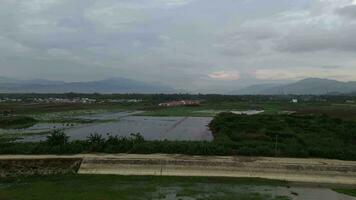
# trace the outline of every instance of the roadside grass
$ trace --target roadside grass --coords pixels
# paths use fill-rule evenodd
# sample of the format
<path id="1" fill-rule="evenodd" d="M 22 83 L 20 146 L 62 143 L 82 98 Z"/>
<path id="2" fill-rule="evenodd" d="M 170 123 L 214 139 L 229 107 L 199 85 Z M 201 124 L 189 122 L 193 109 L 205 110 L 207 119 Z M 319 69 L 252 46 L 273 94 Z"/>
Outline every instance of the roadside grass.
<path id="1" fill-rule="evenodd" d="M 285 182 L 271 180 L 257 179 L 216 178 L 202 177 L 174 177 L 130 176 L 100 175 L 63 175 L 59 176 L 30 177 L 18 178 L 15 180 L 0 180 L 0 199 L 8 200 L 12 199 L 31 200 L 45 200 L 49 199 L 54 200 L 76 200 L 80 199 L 91 200 L 104 200 L 118 199 L 123 200 L 130 199 L 195 199 L 228 200 L 232 199 L 253 200 L 286 200 L 290 198 L 280 196 L 274 197 L 270 194 L 260 193 L 246 189 L 246 186 L 285 186 Z"/>
<path id="2" fill-rule="evenodd" d="M 339 193 L 346 194 L 347 195 L 356 197 L 356 189 L 335 189 L 333 190 Z"/>

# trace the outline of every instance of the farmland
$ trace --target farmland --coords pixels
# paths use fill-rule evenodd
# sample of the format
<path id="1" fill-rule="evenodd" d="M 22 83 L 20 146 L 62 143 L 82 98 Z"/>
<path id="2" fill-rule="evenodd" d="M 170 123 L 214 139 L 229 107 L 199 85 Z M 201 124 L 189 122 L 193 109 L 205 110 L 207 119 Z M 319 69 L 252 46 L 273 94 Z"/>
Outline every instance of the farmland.
<path id="1" fill-rule="evenodd" d="M 0 147 L 0 152 L 15 154 L 19 153 L 28 154 L 54 153 L 65 154 L 88 152 L 121 153 L 176 153 L 194 155 L 243 155 L 334 158 L 355 160 L 355 129 L 356 105 L 350 101 L 355 98 L 351 96 L 243 96 L 175 94 L 169 95 L 110 95 L 58 94 L 57 98 L 67 98 L 71 97 L 96 99 L 95 103 L 35 103 L 31 103 L 31 98 L 46 98 L 45 94 L 37 95 L 33 94 L 17 95 L 12 94 L 7 98 L 21 98 L 22 102 L 0 102 L 0 110 L 9 110 L 12 117 L 29 119 L 33 117 L 41 126 L 50 127 L 41 132 L 29 131 L 22 129 L 12 132 L 3 131 L 0 137 L 2 141 L 17 140 L 13 143 L 5 143 Z M 78 132 L 68 131 L 69 133 L 84 136 L 71 139 L 64 144 L 52 146 L 46 142 L 46 136 L 52 132 L 52 126 L 70 130 L 74 129 Z M 189 129 L 181 122 L 187 119 L 171 117 L 215 117 L 210 124 L 210 128 L 214 137 L 212 141 L 203 138 L 210 138 L 198 134 L 207 134 L 204 127 L 209 124 L 200 124 L 199 130 L 193 127 Z M 158 106 L 159 103 L 182 99 L 200 100 L 201 104 L 197 106 L 188 106 L 166 107 Z M 130 133 L 123 133 L 119 126 L 123 126 L 132 131 L 144 124 L 150 131 L 142 130 L 143 140 L 136 142 L 130 138 Z M 29 142 L 18 142 L 18 138 L 36 134 L 43 135 L 42 141 L 36 140 Z M 244 112 L 247 111 L 258 111 L 263 113 L 256 115 L 220 114 L 226 112 Z M 110 126 L 114 127 L 106 132 L 100 132 L 100 128 Z M 89 137 L 96 134 L 89 130 L 95 130 L 98 135 L 98 140 L 93 140 Z M 121 99 L 140 99 L 140 101 L 128 102 Z M 118 112 L 126 112 L 130 115 L 136 115 L 129 118 L 122 117 L 127 114 Z M 16 126 L 22 127 L 27 124 L 20 121 Z M 290 99 L 298 99 L 298 103 L 293 103 Z M 2 121 L 10 116 L 1 116 Z M 179 135 L 176 131 L 185 131 Z M 176 128 L 180 124 L 185 127 Z M 49 97 L 54 98 L 53 93 Z M 151 137 L 145 137 L 145 133 Z M 149 118 L 154 116 L 159 118 Z M 196 136 L 192 137 L 193 132 Z"/>

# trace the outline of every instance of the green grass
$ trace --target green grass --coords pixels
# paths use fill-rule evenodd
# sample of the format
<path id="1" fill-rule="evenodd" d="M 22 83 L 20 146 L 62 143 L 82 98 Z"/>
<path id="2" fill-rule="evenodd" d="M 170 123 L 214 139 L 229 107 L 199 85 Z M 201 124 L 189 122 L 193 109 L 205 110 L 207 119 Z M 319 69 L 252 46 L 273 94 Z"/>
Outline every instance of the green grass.
<path id="1" fill-rule="evenodd" d="M 179 106 L 181 107 L 162 108 L 158 108 L 154 110 L 151 110 L 143 112 L 144 113 L 137 114 L 137 116 L 182 116 L 201 117 L 210 117 L 215 115 L 216 114 L 208 113 L 202 113 L 198 112 L 204 110 L 204 108 L 202 107 L 189 107 Z"/>
<path id="2" fill-rule="evenodd" d="M 223 144 L 229 144 L 238 154 L 255 156 L 258 155 L 270 156 L 305 157 L 317 157 L 356 160 L 356 122 L 352 121 L 329 117 L 324 115 L 318 116 L 272 115 L 260 115 L 246 116 L 229 113 L 223 113 L 216 116 L 209 125 L 213 133 L 215 142 L 220 142 Z"/>
<path id="3" fill-rule="evenodd" d="M 0 111 L 11 110 L 16 114 L 35 116 L 41 118 L 41 116 L 45 117 L 51 117 L 51 114 L 57 114 L 61 116 L 66 114 L 75 115 L 81 115 L 89 112 L 124 111 L 128 111 L 141 110 L 146 111 L 138 115 L 151 116 L 194 116 L 198 117 L 215 116 L 217 113 L 200 112 L 204 111 L 214 110 L 219 111 L 229 111 L 234 110 L 238 111 L 249 110 L 265 110 L 265 114 L 276 114 L 282 111 L 296 111 L 303 114 L 326 114 L 330 116 L 356 120 L 356 105 L 352 104 L 329 102 L 319 102 L 315 101 L 305 102 L 301 102 L 297 104 L 293 104 L 286 100 L 280 101 L 275 100 L 271 101 L 267 100 L 263 101 L 259 100 L 243 100 L 229 101 L 225 100 L 217 101 L 211 101 L 207 100 L 197 107 L 188 107 L 182 106 L 178 107 L 166 108 L 158 107 L 158 103 L 164 101 L 154 102 L 148 101 L 148 102 L 120 104 L 116 103 L 90 104 L 38 104 L 14 103 L 0 103 Z"/>
<path id="4" fill-rule="evenodd" d="M 0 119 L 0 128 L 5 129 L 17 129 L 30 127 L 37 123 L 37 120 L 31 117 L 21 116 L 7 116 L 5 117 L 1 116 Z"/>
<path id="5" fill-rule="evenodd" d="M 265 110 L 264 114 L 277 114 L 283 111 L 295 111 L 301 114 L 323 114 L 334 117 L 346 119 L 356 120 L 356 106 L 351 104 L 338 104 L 326 102 L 303 102 L 296 104 L 284 101 L 278 101 L 280 102 L 272 101 L 259 102 L 241 101 L 223 101 L 218 103 L 214 102 L 203 102 L 200 106 L 196 106 L 188 107 L 190 106 L 166 107 L 152 107 L 144 109 L 146 111 L 137 115 L 144 116 L 182 116 L 205 117 L 212 117 L 216 115 L 218 111 L 234 111 L 257 110 Z M 212 111 L 210 113 L 207 111 Z"/>
<path id="6" fill-rule="evenodd" d="M 258 193 L 247 188 L 247 186 L 282 186 L 286 183 L 279 181 L 256 179 L 209 178 L 199 177 L 160 177 L 138 176 L 90 175 L 67 175 L 63 176 L 31 177 L 17 179 L 14 181 L 0 181 L 0 199 L 5 200 L 45 200 L 49 199 L 54 200 L 106 200 L 117 199 L 124 200 L 128 199 L 132 200 L 141 199 L 188 199 L 195 199 L 228 200 L 232 199 L 251 200 L 286 200 L 290 198 L 278 196 L 274 197 L 268 193 Z"/>
<path id="7" fill-rule="evenodd" d="M 335 189 L 333 190 L 339 193 L 346 194 L 347 195 L 356 197 L 356 189 Z"/>
<path id="8" fill-rule="evenodd" d="M 156 107 L 146 110 L 146 112 L 138 114 L 138 115 L 145 116 L 182 116 L 203 117 L 211 117 L 216 115 L 216 112 L 223 111 L 230 111 L 235 110 L 233 111 L 246 110 L 256 110 L 263 109 L 263 106 L 259 104 L 254 104 L 254 103 L 235 101 L 237 102 L 226 102 L 212 103 L 206 102 L 199 106 L 189 106 L 167 107 Z M 211 111 L 213 112 L 208 112 Z"/>
<path id="9" fill-rule="evenodd" d="M 142 109 L 146 107 L 143 103 L 128 104 L 108 103 L 99 104 L 95 103 L 96 104 L 66 103 L 60 103 L 40 104 L 36 104 L 16 103 L 0 103 L 0 111 L 7 110 L 12 110 L 16 114 L 28 115 L 37 114 L 56 113 L 60 112 L 94 110 L 107 110 L 111 111 L 126 110 L 138 110 Z"/>

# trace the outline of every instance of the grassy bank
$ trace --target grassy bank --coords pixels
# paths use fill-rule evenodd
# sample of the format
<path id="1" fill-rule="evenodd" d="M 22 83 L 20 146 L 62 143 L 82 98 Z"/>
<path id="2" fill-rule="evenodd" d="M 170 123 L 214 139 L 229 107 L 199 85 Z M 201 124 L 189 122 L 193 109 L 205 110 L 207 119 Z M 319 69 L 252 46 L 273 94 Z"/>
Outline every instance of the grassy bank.
<path id="1" fill-rule="evenodd" d="M 356 197 L 356 189 L 335 189 L 333 190 L 339 193 L 346 194 L 347 195 Z"/>
<path id="2" fill-rule="evenodd" d="M 91 200 L 95 200 L 106 199 L 104 200 L 118 199 L 123 200 L 128 199 L 132 200 L 139 199 L 196 199 L 227 200 L 231 199 L 254 200 L 286 200 L 290 198 L 279 196 L 275 196 L 270 192 L 258 192 L 248 189 L 248 186 L 284 186 L 285 182 L 257 179 L 240 179 L 218 178 L 186 177 L 156 177 L 134 176 L 91 175 L 67 175 L 65 176 L 33 177 L 22 178 L 12 181 L 0 181 L 0 199 L 43 200 L 51 199 L 54 200 L 76 200 L 80 199 Z"/>
<path id="3" fill-rule="evenodd" d="M 0 117 L 0 128 L 5 129 L 17 129 L 30 127 L 37 123 L 37 120 L 31 117 L 21 116 L 8 116 L 4 117 Z"/>
<path id="4" fill-rule="evenodd" d="M 356 160 L 356 122 L 323 116 L 305 116 L 283 115 L 255 115 L 251 116 L 237 115 L 230 113 L 222 113 L 214 118 L 210 125 L 210 127 L 213 132 L 215 142 L 224 144 L 234 150 L 240 155 L 270 155 L 290 157 L 315 157 Z"/>

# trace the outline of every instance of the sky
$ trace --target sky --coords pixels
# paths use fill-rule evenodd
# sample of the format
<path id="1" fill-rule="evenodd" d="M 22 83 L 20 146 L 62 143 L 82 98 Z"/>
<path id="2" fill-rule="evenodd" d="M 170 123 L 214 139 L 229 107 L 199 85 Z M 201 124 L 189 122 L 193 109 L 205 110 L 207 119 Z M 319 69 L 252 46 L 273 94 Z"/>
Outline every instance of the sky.
<path id="1" fill-rule="evenodd" d="M 356 81 L 356 0 L 197 0 L 0 0 L 0 76 L 22 79 L 42 79 L 72 81 L 85 81 L 119 77 L 165 84 L 181 90 L 194 92 L 232 90 L 255 84 L 289 82 L 311 77 L 326 78 L 344 81 Z"/>

